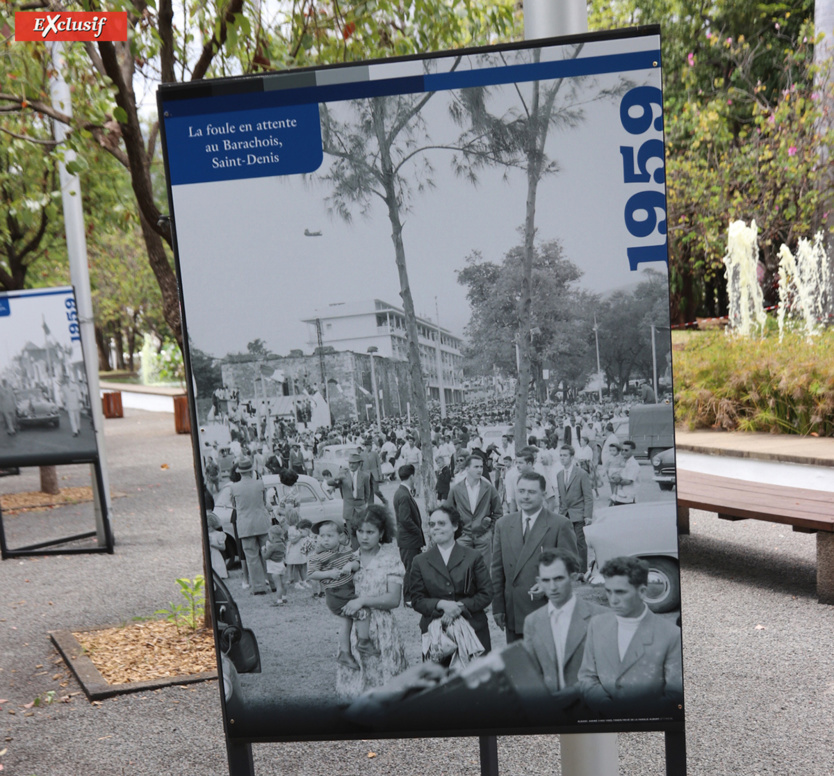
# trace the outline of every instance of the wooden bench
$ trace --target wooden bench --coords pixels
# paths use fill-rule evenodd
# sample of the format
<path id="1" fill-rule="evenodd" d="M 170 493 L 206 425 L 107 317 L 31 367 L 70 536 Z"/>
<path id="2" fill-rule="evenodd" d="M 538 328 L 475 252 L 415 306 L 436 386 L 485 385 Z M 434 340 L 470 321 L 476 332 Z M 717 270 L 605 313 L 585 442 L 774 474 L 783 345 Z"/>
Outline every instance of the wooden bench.
<path id="1" fill-rule="evenodd" d="M 729 520 L 755 519 L 789 525 L 797 532 L 817 534 L 817 591 L 819 603 L 834 604 L 834 493 L 742 480 L 679 469 L 677 474 L 678 529 L 680 533 L 689 533 L 689 510 L 693 508 L 718 513 L 719 518 Z"/>

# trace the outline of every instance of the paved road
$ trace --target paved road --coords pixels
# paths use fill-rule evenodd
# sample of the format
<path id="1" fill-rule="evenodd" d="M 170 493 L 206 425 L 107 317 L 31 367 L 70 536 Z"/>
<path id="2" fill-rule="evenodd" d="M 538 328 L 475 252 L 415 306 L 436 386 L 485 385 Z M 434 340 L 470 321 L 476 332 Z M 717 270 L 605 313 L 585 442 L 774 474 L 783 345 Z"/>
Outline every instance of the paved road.
<path id="1" fill-rule="evenodd" d="M 89 628 L 147 615 L 177 597 L 175 577 L 193 576 L 202 570 L 198 515 L 190 440 L 174 433 L 172 415 L 127 410 L 124 419 L 105 421 L 112 487 L 128 495 L 115 501 L 116 554 L 22 559 L 0 563 L 0 700 L 0 762 L 8 773 L 24 776 L 119 776 L 224 774 L 225 752 L 216 682 L 116 698 L 94 707 L 77 694 L 65 703 L 25 709 L 25 705 L 50 690 L 78 692 L 74 681 L 60 688 L 62 670 L 46 636 L 49 629 Z M 684 647 L 690 776 L 832 776 L 834 766 L 834 608 L 819 605 L 815 598 L 815 539 L 778 526 L 751 521 L 728 523 L 696 511 L 691 520 L 692 534 L 682 541 Z M 348 776 L 355 774 L 413 776 L 428 774 L 478 775 L 478 742 L 474 739 L 451 739 L 441 742 L 414 740 L 265 744 L 254 746 L 257 775 Z M 557 737 L 500 737 L 500 771 L 507 776 L 556 776 L 560 771 Z M 662 735 L 620 735 L 620 774 L 658 776 L 664 773 Z M 49 520 L 60 524 L 90 519 L 90 504 L 46 512 Z M 37 488 L 36 470 L 0 480 L 0 490 Z M 60 470 L 66 485 L 89 484 L 88 466 Z M 22 534 L 35 533 L 31 515 L 14 517 Z"/>
<path id="2" fill-rule="evenodd" d="M 77 459 L 91 456 L 95 450 L 95 441 L 92 423 L 89 417 L 82 415 L 79 436 L 73 438 L 68 415 L 64 410 L 59 410 L 59 424 L 57 428 L 49 426 L 34 426 L 19 428 L 15 435 L 8 435 L 0 422 L 0 461 L 5 465 L 15 465 L 19 463 L 28 463 L 40 456 L 46 457 L 71 455 Z"/>

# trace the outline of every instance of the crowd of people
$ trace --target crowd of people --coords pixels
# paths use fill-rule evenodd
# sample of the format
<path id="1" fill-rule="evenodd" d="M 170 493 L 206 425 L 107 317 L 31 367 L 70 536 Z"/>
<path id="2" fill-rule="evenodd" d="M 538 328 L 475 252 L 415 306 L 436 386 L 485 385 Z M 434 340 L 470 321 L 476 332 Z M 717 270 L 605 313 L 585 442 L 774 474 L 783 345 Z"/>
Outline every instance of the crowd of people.
<path id="1" fill-rule="evenodd" d="M 432 438 L 424 441 L 405 418 L 385 418 L 379 426 L 358 422 L 313 430 L 291 420 L 257 419 L 243 403 L 228 402 L 232 411 L 215 413 L 230 429 L 229 444 L 205 443 L 204 463 L 208 488 L 214 492 L 229 478 L 248 583 L 253 595 L 276 593 L 275 605 L 284 605 L 287 585 L 313 590 L 339 622 L 336 693 L 344 702 L 385 685 L 407 669 L 404 646 L 392 612 L 399 606 L 411 607 L 418 616 L 425 661 L 461 667 L 493 650 L 487 611 L 510 643 L 522 643 L 557 703 L 578 713 L 625 714 L 635 702 L 666 711 L 681 700 L 680 628 L 649 610 L 643 599 L 649 578 L 645 562 L 624 557 L 611 560 L 601 569 L 608 609 L 574 593 L 586 587 L 589 555 L 583 528 L 592 520 L 595 503 L 634 504 L 639 473 L 632 442 L 614 433 L 629 409 L 624 404 L 533 404 L 522 445 L 514 440 L 512 400 L 503 399 L 451 408 L 445 419 L 432 407 Z M 265 473 L 275 473 L 291 488 L 300 474 L 313 473 L 316 453 L 331 443 L 355 445 L 346 470 L 321 472 L 323 486 L 342 497 L 342 517 L 302 522 L 292 492 L 278 504 L 262 481 Z M 436 473 L 436 508 L 428 516 L 421 514 L 418 472 L 428 443 Z M 390 504 L 379 487 L 388 478 L 399 482 Z M 496 441 L 483 441 L 487 430 Z"/>

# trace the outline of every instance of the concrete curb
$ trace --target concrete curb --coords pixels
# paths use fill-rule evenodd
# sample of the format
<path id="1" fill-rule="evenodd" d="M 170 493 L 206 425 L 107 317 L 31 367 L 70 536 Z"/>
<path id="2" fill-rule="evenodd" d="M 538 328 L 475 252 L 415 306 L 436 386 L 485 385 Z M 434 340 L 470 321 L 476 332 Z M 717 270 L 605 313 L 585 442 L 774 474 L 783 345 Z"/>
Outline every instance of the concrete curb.
<path id="1" fill-rule="evenodd" d="M 834 438 L 803 437 L 794 435 L 778 435 L 759 433 L 710 431 L 698 431 L 694 432 L 676 429 L 676 449 L 705 455 L 724 456 L 827 467 L 834 467 Z"/>

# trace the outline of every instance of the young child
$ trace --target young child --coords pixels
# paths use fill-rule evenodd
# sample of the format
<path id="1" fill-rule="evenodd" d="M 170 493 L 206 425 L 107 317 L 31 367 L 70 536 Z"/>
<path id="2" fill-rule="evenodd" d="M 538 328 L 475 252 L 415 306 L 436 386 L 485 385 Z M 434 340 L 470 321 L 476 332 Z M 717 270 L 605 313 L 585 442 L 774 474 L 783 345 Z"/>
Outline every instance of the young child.
<path id="1" fill-rule="evenodd" d="M 305 520 L 299 521 L 299 528 L 303 525 L 308 529 L 305 532 L 307 538 L 302 543 L 302 551 L 306 564 L 311 556 L 318 552 L 319 541 L 319 537 L 312 534 L 312 522 Z M 308 577 L 306 581 L 312 592 L 312 598 L 324 597 L 324 593 L 319 581 L 311 579 Z"/>
<path id="2" fill-rule="evenodd" d="M 317 552 L 308 559 L 308 575 L 311 579 L 320 581 L 324 590 L 326 603 L 331 612 L 341 619 L 338 662 L 358 671 L 360 667 L 351 653 L 350 644 L 350 634 L 355 619 L 358 643 L 357 648 L 361 655 L 378 657 L 380 653 L 370 640 L 369 611 L 363 607 L 351 617 L 342 614 L 342 609 L 347 602 L 357 598 L 353 578 L 360 566 L 356 553 L 349 548 L 343 549 L 340 545 L 340 537 L 344 533 L 342 525 L 333 520 L 315 524 L 313 530 L 319 537 Z"/>
<path id="3" fill-rule="evenodd" d="M 306 582 L 307 562 L 307 557 L 304 552 L 305 543 L 310 534 L 311 521 L 307 520 L 298 520 L 298 512 L 294 511 L 287 515 L 287 544 L 286 563 L 289 573 L 289 582 L 297 589 L 310 589 L 310 585 Z"/>
<path id="4" fill-rule="evenodd" d="M 276 587 L 277 598 L 273 603 L 274 607 L 287 604 L 288 600 L 286 596 L 284 584 L 286 545 L 286 534 L 284 529 L 278 522 L 273 519 L 273 523 L 269 529 L 266 543 L 262 550 L 266 563 L 266 571 L 271 577 Z"/>

